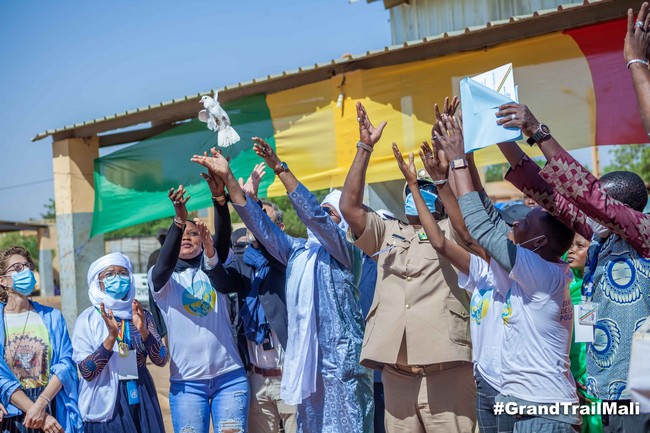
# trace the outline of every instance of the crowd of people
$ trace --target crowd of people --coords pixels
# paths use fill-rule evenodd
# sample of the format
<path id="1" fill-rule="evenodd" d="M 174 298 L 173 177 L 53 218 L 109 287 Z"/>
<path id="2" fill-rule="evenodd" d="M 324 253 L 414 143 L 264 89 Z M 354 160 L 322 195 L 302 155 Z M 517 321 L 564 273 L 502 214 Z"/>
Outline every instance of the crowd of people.
<path id="1" fill-rule="evenodd" d="M 211 425 L 215 432 L 474 432 L 478 424 L 479 432 L 650 432 L 650 414 L 583 414 L 577 410 L 504 413 L 494 410 L 497 405 L 546 408 L 559 403 L 569 408 L 601 402 L 629 405 L 628 379 L 633 335 L 650 316 L 650 216 L 641 213 L 649 200 L 643 180 L 631 171 L 612 172 L 597 179 L 569 154 L 526 105 L 511 103 L 500 106 L 494 122 L 506 128 L 518 128 L 543 154 L 547 163 L 542 169 L 513 142 L 497 144 L 510 166 L 505 177 L 526 196 L 526 204 L 497 211 L 485 192 L 472 154 L 466 154 L 457 97 L 436 108 L 431 142 L 424 142 L 418 153 L 425 170 L 417 171 L 413 152 L 405 159 L 395 142 L 391 147 L 404 180 L 404 222 L 385 211 L 377 212 L 363 204 L 366 171 L 387 123 L 374 126 L 361 103 L 356 104 L 359 132 L 355 156 L 341 191 L 333 189 L 320 203 L 263 138 L 253 137 L 255 153 L 262 158 L 245 184 L 234 177 L 227 159 L 214 149 L 190 160 L 208 170 L 203 174 L 212 195 L 215 214 L 213 231 L 201 219 L 189 219 L 186 204 L 190 198 L 182 185 L 169 190 L 168 199 L 176 214 L 166 233 L 160 233 L 161 248 L 152 258 L 148 275 L 151 313 L 137 301 L 131 259 L 117 251 L 99 258 L 87 270 L 88 295 L 92 305 L 77 317 L 71 339 L 61 313 L 29 299 L 35 286 L 34 261 L 26 249 L 16 245 L 0 252 L 0 432 L 161 432 L 165 430 L 161 409 L 147 362 L 170 368 L 169 400 L 174 431 L 208 433 Z M 650 136 L 649 4 L 644 2 L 635 21 L 630 9 L 624 55 L 632 77 L 644 125 Z M 270 168 L 285 187 L 291 204 L 307 229 L 308 238 L 293 237 L 284 232 L 283 213 L 275 203 L 257 198 L 259 182 Z M 229 206 L 235 210 L 247 229 L 233 233 Z M 573 339 L 576 326 L 587 327 L 593 342 Z M 576 313 L 595 308 L 593 324 Z"/>

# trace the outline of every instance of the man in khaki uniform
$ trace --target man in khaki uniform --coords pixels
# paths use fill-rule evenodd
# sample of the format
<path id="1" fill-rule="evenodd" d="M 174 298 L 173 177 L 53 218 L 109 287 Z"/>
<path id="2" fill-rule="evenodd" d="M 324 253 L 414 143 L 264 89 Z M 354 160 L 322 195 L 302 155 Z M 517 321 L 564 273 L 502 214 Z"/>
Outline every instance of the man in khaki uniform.
<path id="1" fill-rule="evenodd" d="M 357 109 L 360 127 L 360 139 L 354 161 L 346 179 L 340 206 L 356 245 L 377 261 L 377 285 L 372 305 L 368 314 L 360 364 L 382 370 L 385 400 L 385 423 L 387 432 L 473 432 L 475 423 L 475 386 L 472 372 L 467 295 L 457 286 L 457 272 L 446 259 L 439 257 L 428 241 L 419 223 L 417 216 L 407 215 L 409 225 L 395 220 L 385 221 L 362 204 L 365 174 L 373 147 L 380 138 L 385 122 L 374 128 L 368 119 L 364 109 L 359 102 Z M 451 226 L 448 219 L 443 219 L 438 223 L 448 237 L 451 233 Z M 427 189 L 422 183 L 421 190 Z"/>

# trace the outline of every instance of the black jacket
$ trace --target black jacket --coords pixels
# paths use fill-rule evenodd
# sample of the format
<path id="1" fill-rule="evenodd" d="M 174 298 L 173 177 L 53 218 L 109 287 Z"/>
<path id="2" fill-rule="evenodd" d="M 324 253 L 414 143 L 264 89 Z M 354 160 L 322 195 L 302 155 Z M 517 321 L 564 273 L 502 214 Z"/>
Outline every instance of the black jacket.
<path id="1" fill-rule="evenodd" d="M 276 334 L 281 345 L 285 348 L 288 340 L 286 299 L 286 267 L 275 259 L 262 247 L 261 252 L 269 262 L 270 269 L 259 289 L 258 295 L 265 315 L 271 327 Z M 218 278 L 211 278 L 214 287 L 219 291 L 226 294 L 237 293 L 238 306 L 240 310 L 251 289 L 254 278 L 254 269 L 244 262 L 244 253 L 237 253 L 225 268 L 221 263 L 217 264 L 216 274 Z M 247 342 L 242 323 L 240 318 L 237 324 L 237 338 L 238 348 L 243 361 L 248 368 L 250 364 Z M 253 248 L 249 244 L 248 248 Z"/>

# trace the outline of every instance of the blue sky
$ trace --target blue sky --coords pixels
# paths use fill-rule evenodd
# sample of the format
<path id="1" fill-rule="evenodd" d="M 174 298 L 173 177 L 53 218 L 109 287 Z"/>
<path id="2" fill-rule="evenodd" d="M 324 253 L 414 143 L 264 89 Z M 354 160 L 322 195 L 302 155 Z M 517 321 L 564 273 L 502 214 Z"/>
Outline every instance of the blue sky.
<path id="1" fill-rule="evenodd" d="M 0 220 L 25 220 L 39 217 L 44 210 L 43 206 L 53 195 L 51 138 L 32 143 L 31 139 L 39 132 L 147 105 L 340 57 L 344 53 L 358 53 L 390 45 L 389 15 L 380 2 L 369 4 L 364 0 L 351 4 L 346 0 L 256 0 L 112 1 L 108 2 L 59 0 L 53 1 L 20 0 L 0 2 L 0 128 L 1 132 L 0 191 L 4 199 L 0 211 Z"/>
<path id="2" fill-rule="evenodd" d="M 31 138 L 42 131 L 112 114 L 235 83 L 340 57 L 344 53 L 356 54 L 390 45 L 389 15 L 380 1 L 369 4 L 364 0 L 351 4 L 346 0 L 195 0 L 81 1 L 61 0 L 51 1 L 0 1 L 0 132 L 0 188 L 4 203 L 0 208 L 0 219 L 21 221 L 40 217 L 45 203 L 53 197 L 51 137 L 32 144 Z M 591 165 L 590 150 L 573 152 L 583 162 Z M 607 162 L 606 151 L 601 151 L 603 163 Z"/>

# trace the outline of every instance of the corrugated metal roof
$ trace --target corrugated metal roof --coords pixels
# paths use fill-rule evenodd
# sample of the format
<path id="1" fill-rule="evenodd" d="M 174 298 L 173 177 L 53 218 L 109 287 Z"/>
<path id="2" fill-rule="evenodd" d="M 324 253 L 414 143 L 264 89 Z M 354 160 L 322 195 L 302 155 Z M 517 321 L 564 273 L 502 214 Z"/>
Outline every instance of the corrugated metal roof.
<path id="1" fill-rule="evenodd" d="M 638 0 L 585 0 L 583 4 L 560 5 L 556 8 L 536 11 L 531 14 L 511 17 L 505 20 L 493 21 L 480 26 L 468 27 L 463 30 L 445 33 L 380 49 L 302 67 L 216 89 L 222 103 L 250 94 L 265 93 L 287 89 L 328 78 L 339 73 L 360 69 L 366 69 L 419 60 L 477 48 L 491 46 L 508 41 L 594 23 L 624 16 L 628 7 L 638 7 Z M 211 95 L 215 90 L 210 90 L 155 104 L 55 129 L 50 129 L 36 135 L 31 141 L 37 141 L 49 136 L 59 139 L 87 136 L 143 123 L 159 121 L 164 118 L 168 123 L 195 117 L 199 109 L 196 104 L 203 95 Z M 480 40 L 463 44 L 461 40 L 473 36 L 481 36 Z M 164 109 L 178 107 L 177 111 Z"/>

